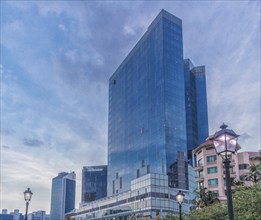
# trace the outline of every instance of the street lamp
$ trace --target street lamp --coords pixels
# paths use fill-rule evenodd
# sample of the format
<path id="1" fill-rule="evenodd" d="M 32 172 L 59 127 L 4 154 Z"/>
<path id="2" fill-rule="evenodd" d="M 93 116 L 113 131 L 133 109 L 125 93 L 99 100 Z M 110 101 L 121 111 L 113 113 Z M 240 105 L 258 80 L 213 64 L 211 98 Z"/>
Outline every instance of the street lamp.
<path id="1" fill-rule="evenodd" d="M 181 191 L 180 189 L 176 196 L 176 199 L 179 204 L 179 219 L 181 220 L 182 219 L 181 216 L 181 211 L 183 200 L 185 195 L 181 192 Z"/>
<path id="2" fill-rule="evenodd" d="M 200 197 L 196 197 L 195 201 L 196 199 L 196 209 L 200 209 L 201 198 Z"/>
<path id="3" fill-rule="evenodd" d="M 230 161 L 232 154 L 234 154 L 238 148 L 237 142 L 237 138 L 239 137 L 233 130 L 227 129 L 228 126 L 223 123 L 220 127 L 222 129 L 214 134 L 213 141 L 213 143 L 215 147 L 216 153 L 221 156 L 225 167 L 226 181 L 227 202 L 228 206 L 228 210 L 229 220 L 233 220 L 234 218 L 233 210 L 232 195 L 231 188 L 230 171 L 229 169 L 230 165 Z"/>
<path id="4" fill-rule="evenodd" d="M 26 209 L 25 220 L 27 220 L 28 208 L 29 203 L 33 194 L 30 189 L 31 188 L 27 188 L 27 189 L 24 193 L 24 198 L 26 202 Z"/>

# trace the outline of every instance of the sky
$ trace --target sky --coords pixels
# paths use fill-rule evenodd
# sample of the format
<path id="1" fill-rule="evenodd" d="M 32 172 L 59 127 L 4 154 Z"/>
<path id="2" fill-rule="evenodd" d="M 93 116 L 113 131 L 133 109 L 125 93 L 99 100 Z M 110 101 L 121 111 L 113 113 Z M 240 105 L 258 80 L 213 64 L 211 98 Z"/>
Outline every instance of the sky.
<path id="1" fill-rule="evenodd" d="M 239 141 L 243 151 L 256 151 L 260 149 L 260 11 L 260 1 L 1 1 L 1 136 L 1 209 L 6 208 L 10 211 L 17 209 L 24 213 L 25 207 L 23 193 L 28 186 L 32 189 L 33 196 L 29 206 L 29 212 L 40 210 L 50 212 L 51 190 L 52 178 L 62 171 L 75 171 L 77 176 L 76 207 L 79 206 L 81 190 L 81 172 L 83 166 L 107 164 L 108 99 L 108 79 L 145 32 L 147 28 L 160 11 L 164 9 L 183 20 L 183 29 L 184 58 L 190 58 L 194 65 L 206 65 L 206 70 L 210 135 L 218 130 L 223 121 L 240 136 Z"/>

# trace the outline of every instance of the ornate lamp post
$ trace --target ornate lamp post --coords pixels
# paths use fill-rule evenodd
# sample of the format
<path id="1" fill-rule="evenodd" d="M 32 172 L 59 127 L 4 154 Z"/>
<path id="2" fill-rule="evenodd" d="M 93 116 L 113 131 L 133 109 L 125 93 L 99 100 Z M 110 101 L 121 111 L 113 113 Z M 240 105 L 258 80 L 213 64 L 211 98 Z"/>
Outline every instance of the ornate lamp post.
<path id="1" fill-rule="evenodd" d="M 200 197 L 196 197 L 195 201 L 196 199 L 196 209 L 200 209 L 201 198 Z"/>
<path id="2" fill-rule="evenodd" d="M 183 200 L 185 195 L 181 192 L 181 191 L 180 189 L 176 196 L 176 199 L 179 204 L 179 219 L 181 220 L 181 218 L 182 220 L 181 215 L 182 217 L 181 212 Z"/>
<path id="3" fill-rule="evenodd" d="M 27 188 L 27 189 L 24 193 L 24 198 L 26 202 L 26 209 L 25 220 L 27 220 L 28 209 L 29 203 L 33 194 L 30 189 L 31 188 Z"/>
<path id="4" fill-rule="evenodd" d="M 222 129 L 214 134 L 213 141 L 213 143 L 215 147 L 216 153 L 222 157 L 225 168 L 226 178 L 226 186 L 227 198 L 228 210 L 229 220 L 233 220 L 234 218 L 231 187 L 230 172 L 229 168 L 231 160 L 231 156 L 236 152 L 237 148 L 237 139 L 239 136 L 233 130 L 227 129 L 228 126 L 223 123 L 220 127 Z"/>

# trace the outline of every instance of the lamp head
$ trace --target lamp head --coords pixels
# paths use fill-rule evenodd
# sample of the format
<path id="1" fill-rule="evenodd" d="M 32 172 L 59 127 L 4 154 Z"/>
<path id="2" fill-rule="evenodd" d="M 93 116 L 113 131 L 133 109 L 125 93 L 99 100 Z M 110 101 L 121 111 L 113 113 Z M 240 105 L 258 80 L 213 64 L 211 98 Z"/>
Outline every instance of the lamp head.
<path id="1" fill-rule="evenodd" d="M 223 160 L 225 160 L 230 159 L 232 154 L 236 152 L 237 148 L 237 139 L 239 136 L 233 130 L 227 129 L 227 125 L 225 125 L 224 123 L 220 126 L 221 130 L 216 132 L 214 135 L 213 139 L 213 143 L 215 147 L 216 153 L 221 156 Z"/>
<path id="2" fill-rule="evenodd" d="M 184 195 L 185 196 L 181 191 L 180 189 L 176 196 L 176 199 L 179 204 L 182 204 L 184 199 Z"/>
<path id="3" fill-rule="evenodd" d="M 31 188 L 27 188 L 27 189 L 24 193 L 24 198 L 26 202 L 29 202 L 30 201 L 33 194 L 30 189 Z"/>

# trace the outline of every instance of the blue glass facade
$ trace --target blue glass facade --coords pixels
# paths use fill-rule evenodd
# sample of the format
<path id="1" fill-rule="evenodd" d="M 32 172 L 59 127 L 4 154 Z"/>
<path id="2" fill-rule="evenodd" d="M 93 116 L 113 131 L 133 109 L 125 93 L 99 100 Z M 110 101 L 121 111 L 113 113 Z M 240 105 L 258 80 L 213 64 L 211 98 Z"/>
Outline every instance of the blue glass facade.
<path id="1" fill-rule="evenodd" d="M 192 160 L 192 150 L 205 141 L 209 134 L 208 121 L 207 98 L 206 86 L 205 67 L 203 66 L 199 66 L 195 67 L 189 59 L 185 59 L 184 62 L 185 89 L 186 111 L 187 136 L 188 159 Z"/>
<path id="2" fill-rule="evenodd" d="M 75 195 L 76 185 L 76 181 L 74 180 L 68 179 L 64 180 L 66 181 L 66 185 L 65 202 L 65 213 L 67 213 L 71 211 L 75 208 Z"/>
<path id="3" fill-rule="evenodd" d="M 197 110 L 197 119 L 198 139 L 198 143 L 194 148 L 204 142 L 209 135 L 208 117 L 207 98 L 206 80 L 205 71 L 205 66 L 197 66 L 199 67 L 194 67 L 192 71 L 195 77 L 196 90 Z"/>
<path id="4" fill-rule="evenodd" d="M 75 191 L 76 189 L 75 174 L 74 172 L 70 173 L 62 172 L 63 173 L 59 173 L 57 177 L 53 178 L 52 183 L 51 203 L 50 220 L 59 220 L 64 219 L 64 214 L 71 211 L 75 208 Z"/>
<path id="5" fill-rule="evenodd" d="M 89 202 L 106 197 L 107 195 L 107 166 L 86 166 L 88 167 L 83 167 L 82 174 L 82 202 Z"/>
<path id="6" fill-rule="evenodd" d="M 107 195 L 111 195 L 125 191 L 130 189 L 130 184 L 131 180 L 150 172 L 168 174 L 170 167 L 177 159 L 178 153 L 183 153 L 185 161 L 187 157 L 185 95 L 182 32 L 182 21 L 164 10 L 162 10 L 149 27 L 147 31 L 111 77 L 109 83 L 109 119 L 108 142 L 108 172 Z"/>

